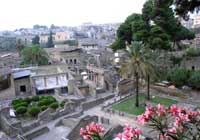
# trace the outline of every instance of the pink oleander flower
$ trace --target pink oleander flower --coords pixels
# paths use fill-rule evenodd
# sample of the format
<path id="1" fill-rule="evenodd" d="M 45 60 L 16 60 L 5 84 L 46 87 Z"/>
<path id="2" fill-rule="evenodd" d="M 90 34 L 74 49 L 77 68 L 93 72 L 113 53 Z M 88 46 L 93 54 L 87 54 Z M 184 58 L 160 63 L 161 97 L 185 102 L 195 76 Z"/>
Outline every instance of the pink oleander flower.
<path id="1" fill-rule="evenodd" d="M 160 111 L 165 111 L 166 109 L 166 107 L 160 104 L 157 105 L 157 110 Z"/>
<path id="2" fill-rule="evenodd" d="M 181 122 L 180 118 L 178 117 L 176 117 L 174 123 L 173 124 L 176 128 L 180 126 Z"/>
<path id="3" fill-rule="evenodd" d="M 149 119 L 151 119 L 153 117 L 155 108 L 150 106 L 146 107 L 146 110 L 144 114 L 140 115 L 137 117 L 137 121 L 141 124 L 144 125 L 144 123 L 149 121 Z"/>
<path id="4" fill-rule="evenodd" d="M 99 138 L 96 140 L 103 140 L 103 138 L 101 138 L 101 135 L 103 135 L 105 131 L 105 129 L 99 124 L 93 122 L 91 123 L 88 125 L 87 125 L 85 129 L 83 128 L 80 129 L 80 135 L 82 135 L 84 140 L 93 140 L 93 137 Z"/>
<path id="5" fill-rule="evenodd" d="M 187 114 L 179 113 L 178 116 L 182 122 L 186 122 L 189 121 L 189 115 Z"/>
<path id="6" fill-rule="evenodd" d="M 123 132 L 118 134 L 117 137 L 118 138 L 121 140 L 139 140 L 139 138 L 142 133 L 142 131 L 140 129 L 131 127 L 127 125 L 127 126 L 124 127 Z"/>
<path id="7" fill-rule="evenodd" d="M 167 130 L 167 131 L 171 133 L 176 133 L 177 131 L 178 130 L 174 127 Z"/>
<path id="8" fill-rule="evenodd" d="M 178 108 L 176 104 L 174 104 L 170 106 L 169 111 L 171 113 L 175 116 L 176 115 L 180 112 L 180 108 Z"/>
<path id="9" fill-rule="evenodd" d="M 164 115 L 166 111 L 166 107 L 162 105 L 158 104 L 156 110 L 158 117 L 160 117 Z"/>

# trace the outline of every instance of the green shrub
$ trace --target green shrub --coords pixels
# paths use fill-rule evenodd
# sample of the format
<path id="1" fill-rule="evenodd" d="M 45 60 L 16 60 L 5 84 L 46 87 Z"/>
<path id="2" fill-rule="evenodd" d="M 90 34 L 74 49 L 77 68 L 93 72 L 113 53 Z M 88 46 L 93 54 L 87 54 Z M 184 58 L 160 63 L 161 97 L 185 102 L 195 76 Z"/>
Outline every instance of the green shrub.
<path id="1" fill-rule="evenodd" d="M 194 88 L 199 89 L 200 89 L 200 71 L 193 71 L 195 72 L 191 72 L 191 75 L 188 81 L 188 85 L 189 85 Z"/>
<path id="2" fill-rule="evenodd" d="M 57 109 L 59 106 L 60 105 L 56 102 L 53 103 L 49 106 L 53 109 Z"/>
<path id="3" fill-rule="evenodd" d="M 171 62 L 172 60 L 173 65 L 180 65 L 182 60 L 182 57 L 181 57 L 174 56 L 170 57 Z"/>
<path id="4" fill-rule="evenodd" d="M 49 107 L 44 105 L 40 107 L 40 110 L 43 111 L 47 109 Z"/>
<path id="5" fill-rule="evenodd" d="M 22 100 L 24 99 L 18 98 L 20 99 L 13 100 L 11 104 L 14 105 L 18 104 L 24 101 Z"/>
<path id="6" fill-rule="evenodd" d="M 182 86 L 187 83 L 187 81 L 190 75 L 189 71 L 185 69 L 178 68 L 174 68 L 174 69 L 169 70 L 167 74 L 167 80 L 168 80 L 177 86 Z"/>
<path id="7" fill-rule="evenodd" d="M 45 98 L 47 99 L 43 98 L 45 99 L 40 100 L 38 104 L 40 106 L 44 106 L 42 105 L 48 106 L 53 103 L 55 102 L 55 100 L 50 98 Z"/>
<path id="8" fill-rule="evenodd" d="M 28 111 L 29 115 L 33 116 L 31 117 L 36 117 L 40 112 L 40 108 L 36 106 L 33 106 L 29 108 Z"/>
<path id="9" fill-rule="evenodd" d="M 32 99 L 28 97 L 23 100 L 29 104 L 31 103 Z"/>
<path id="10" fill-rule="evenodd" d="M 28 107 L 28 103 L 22 100 L 23 101 L 18 102 L 18 104 L 13 105 L 13 107 L 16 111 L 18 109 L 16 108 L 23 107 Z"/>
<path id="11" fill-rule="evenodd" d="M 62 107 L 63 108 L 65 104 L 65 101 L 63 101 L 60 103 L 60 107 Z"/>
<path id="12" fill-rule="evenodd" d="M 25 114 L 27 111 L 27 107 L 21 106 L 17 108 L 16 111 L 17 114 Z"/>
<path id="13" fill-rule="evenodd" d="M 39 96 L 34 96 L 30 99 L 34 102 L 40 101 L 39 100 Z"/>
<path id="14" fill-rule="evenodd" d="M 200 56 L 200 49 L 198 48 L 188 48 L 185 53 L 186 56 L 193 57 Z"/>

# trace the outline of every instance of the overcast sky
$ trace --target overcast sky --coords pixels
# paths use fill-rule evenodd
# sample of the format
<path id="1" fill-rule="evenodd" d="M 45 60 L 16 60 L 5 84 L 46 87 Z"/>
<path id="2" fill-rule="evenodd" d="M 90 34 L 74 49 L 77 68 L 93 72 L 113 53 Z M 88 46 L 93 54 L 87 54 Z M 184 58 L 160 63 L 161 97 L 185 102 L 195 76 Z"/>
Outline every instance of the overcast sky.
<path id="1" fill-rule="evenodd" d="M 52 24 L 56 25 L 65 26 L 75 26 L 80 25 L 85 22 L 100 23 L 109 23 L 120 22 L 124 21 L 127 16 L 135 12 L 137 13 L 141 13 L 141 9 L 143 4 L 146 0 L 0 0 L 0 30 L 13 30 L 17 28 L 26 27 L 31 27 L 35 24 L 46 25 L 48 26 Z"/>

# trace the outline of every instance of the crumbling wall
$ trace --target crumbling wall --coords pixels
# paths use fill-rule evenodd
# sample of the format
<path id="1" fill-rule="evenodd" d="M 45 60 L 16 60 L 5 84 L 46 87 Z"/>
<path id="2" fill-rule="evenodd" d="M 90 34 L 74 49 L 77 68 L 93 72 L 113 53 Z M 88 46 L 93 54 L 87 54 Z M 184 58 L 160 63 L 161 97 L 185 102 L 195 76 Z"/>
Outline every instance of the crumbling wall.
<path id="1" fill-rule="evenodd" d="M 77 125 L 73 128 L 72 129 L 70 133 L 68 134 L 67 138 L 70 140 L 77 140 L 81 139 L 81 136 L 79 134 L 81 128 L 84 127 L 92 122 L 98 122 L 98 117 L 96 116 L 86 116 L 80 120 L 78 124 L 77 122 Z"/>

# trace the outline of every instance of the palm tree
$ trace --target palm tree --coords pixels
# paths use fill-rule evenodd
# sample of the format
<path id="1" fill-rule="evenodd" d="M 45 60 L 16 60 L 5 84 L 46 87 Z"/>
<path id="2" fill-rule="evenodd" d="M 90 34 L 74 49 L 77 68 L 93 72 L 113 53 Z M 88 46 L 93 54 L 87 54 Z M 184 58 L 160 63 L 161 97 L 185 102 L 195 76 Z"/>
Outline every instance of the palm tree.
<path id="1" fill-rule="evenodd" d="M 122 66 L 121 70 L 121 74 L 127 78 L 131 78 L 133 81 L 135 77 L 136 96 L 136 100 L 135 105 L 137 107 L 139 107 L 139 79 L 142 78 L 147 78 L 148 80 L 148 93 L 147 98 L 150 98 L 149 94 L 149 90 L 150 76 L 154 74 L 154 70 L 153 66 L 149 60 L 148 62 L 147 52 L 144 46 L 145 45 L 140 42 L 133 41 L 131 45 L 127 46 L 127 53 L 129 58 L 126 63 Z"/>
<path id="2" fill-rule="evenodd" d="M 159 57 L 159 53 L 152 50 L 148 49 L 145 48 L 144 54 L 143 54 L 145 59 L 144 59 L 145 61 L 143 62 L 147 64 L 146 65 L 144 76 L 145 80 L 146 78 L 147 84 L 147 100 L 150 100 L 150 84 L 151 80 L 153 80 L 157 79 L 158 75 L 157 70 L 156 72 L 155 67 L 156 69 L 155 62 L 160 60 L 157 60 L 161 57 Z"/>

